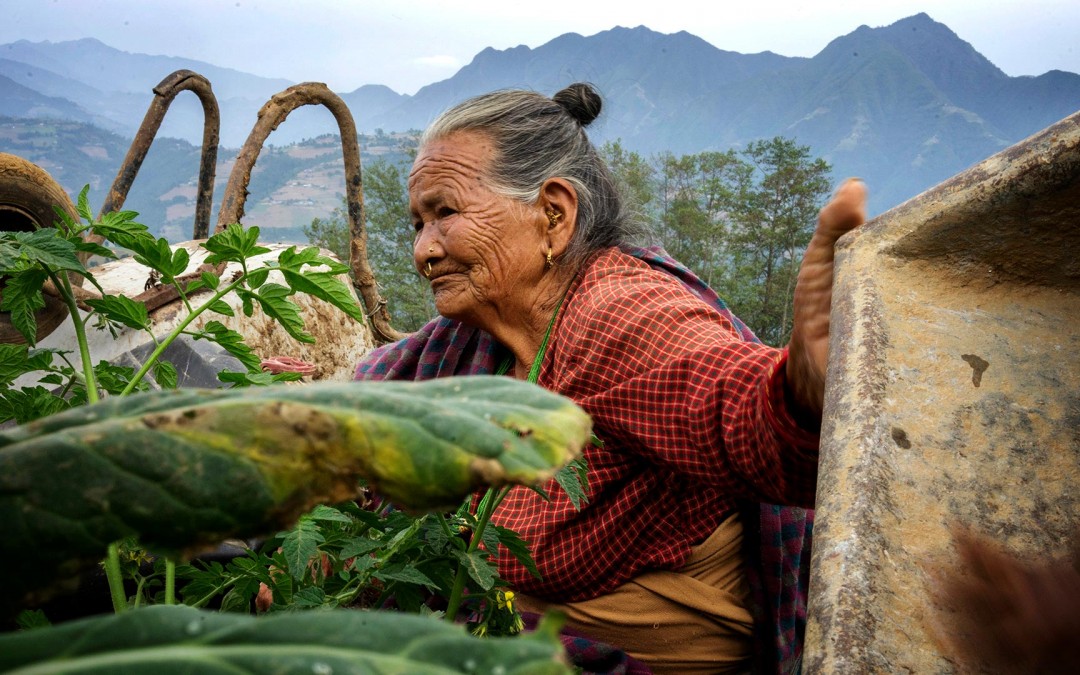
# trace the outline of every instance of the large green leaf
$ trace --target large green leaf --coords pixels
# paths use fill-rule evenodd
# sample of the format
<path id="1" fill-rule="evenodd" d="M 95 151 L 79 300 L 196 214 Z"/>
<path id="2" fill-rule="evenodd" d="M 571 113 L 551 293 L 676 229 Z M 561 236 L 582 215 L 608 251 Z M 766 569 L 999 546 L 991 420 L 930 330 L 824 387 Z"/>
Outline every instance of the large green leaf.
<path id="1" fill-rule="evenodd" d="M 45 228 L 29 232 L 5 232 L 4 237 L 14 240 L 16 249 L 21 257 L 31 262 L 43 264 L 54 272 L 65 270 L 86 273 L 85 269 L 76 256 L 75 245 L 66 239 L 55 228 Z"/>
<path id="2" fill-rule="evenodd" d="M 100 558 L 108 543 L 135 534 L 148 548 L 159 552 L 194 550 L 231 536 L 247 537 L 279 530 L 318 503 L 337 503 L 356 496 L 360 476 L 386 498 L 411 509 L 453 508 L 463 497 L 485 485 L 542 483 L 579 452 L 590 436 L 590 420 L 574 403 L 534 385 L 504 377 L 468 377 L 419 382 L 334 383 L 225 390 L 185 390 L 139 394 L 72 409 L 0 434 L 0 518 L 5 532 L 0 539 L 0 605 L 13 605 L 54 581 L 54 577 Z"/>
<path id="3" fill-rule="evenodd" d="M 551 629 L 513 638 L 475 639 L 463 627 L 430 618 L 396 612 L 373 612 L 346 610 L 274 614 L 265 618 L 208 612 L 182 606 L 155 606 L 119 615 L 99 617 L 36 630 L 0 636 L 0 670 L 9 673 L 189 673 L 212 674 L 261 673 L 312 673 L 326 675 L 334 673 L 402 673 L 425 675 L 459 673 L 533 675 L 573 672 L 563 664 L 561 645 Z"/>
<path id="4" fill-rule="evenodd" d="M 42 290 L 43 285 L 48 276 L 47 271 L 34 267 L 17 272 L 4 279 L 3 297 L 0 301 L 0 311 L 10 312 L 10 321 L 31 346 L 36 344 L 37 321 L 34 313 L 46 306 Z"/>
<path id="5" fill-rule="evenodd" d="M 244 228 L 241 224 L 234 223 L 227 226 L 224 230 L 213 235 L 204 244 L 204 248 L 212 253 L 205 259 L 208 264 L 216 264 L 220 262 L 241 262 L 271 250 L 258 244 L 259 227 Z"/>

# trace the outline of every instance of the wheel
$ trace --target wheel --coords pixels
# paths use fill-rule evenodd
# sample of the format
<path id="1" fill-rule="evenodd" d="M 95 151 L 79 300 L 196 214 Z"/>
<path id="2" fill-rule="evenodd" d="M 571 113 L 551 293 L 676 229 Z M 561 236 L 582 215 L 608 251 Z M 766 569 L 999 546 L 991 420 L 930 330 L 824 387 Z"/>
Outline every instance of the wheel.
<path id="1" fill-rule="evenodd" d="M 47 227 L 54 227 L 57 217 L 53 210 L 55 204 L 78 221 L 74 205 L 65 191 L 47 172 L 31 162 L 10 154 L 0 153 L 0 231 L 31 231 Z M 36 313 L 37 327 L 37 341 L 52 333 L 68 314 L 67 306 L 59 299 L 45 294 L 45 307 Z M 0 343 L 26 343 L 25 339 L 11 323 L 9 313 L 0 311 Z M 68 275 L 73 284 L 81 284 L 82 276 Z M 0 276 L 0 297 L 2 297 L 3 280 Z"/>

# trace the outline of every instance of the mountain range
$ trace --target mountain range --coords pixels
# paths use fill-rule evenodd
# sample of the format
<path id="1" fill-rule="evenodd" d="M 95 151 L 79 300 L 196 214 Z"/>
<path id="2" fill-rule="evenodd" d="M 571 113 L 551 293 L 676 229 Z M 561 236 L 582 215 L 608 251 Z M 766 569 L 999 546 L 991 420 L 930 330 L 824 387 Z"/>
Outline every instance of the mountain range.
<path id="1" fill-rule="evenodd" d="M 567 33 L 537 48 L 485 49 L 451 78 L 426 86 L 410 97 L 376 84 L 341 93 L 362 132 L 396 132 L 422 128 L 443 109 L 469 96 L 499 88 L 524 87 L 550 94 L 575 81 L 592 81 L 605 97 L 604 112 L 589 131 L 595 142 L 620 139 L 624 147 L 646 154 L 667 151 L 679 154 L 744 147 L 749 141 L 781 135 L 795 139 L 834 166 L 835 179 L 858 174 L 871 186 L 871 211 L 881 212 L 1011 144 L 1080 109 L 1080 75 L 1055 70 L 1036 77 L 1009 77 L 944 25 L 921 13 L 884 27 L 863 26 L 834 40 L 812 58 L 724 51 L 689 33 L 662 34 L 644 27 L 611 29 L 591 36 Z M 256 110 L 273 94 L 292 84 L 286 80 L 264 78 L 188 59 L 127 53 L 90 39 L 58 43 L 21 41 L 0 46 L 0 115 L 16 118 L 56 118 L 90 124 L 126 137 L 132 137 L 150 101 L 152 86 L 180 67 L 198 72 L 210 79 L 222 109 L 222 145 L 238 148 L 254 123 Z M 299 109 L 269 140 L 278 146 L 336 131 L 331 115 L 320 109 Z M 194 96 L 179 96 L 159 134 L 198 143 L 201 137 L 201 110 Z"/>

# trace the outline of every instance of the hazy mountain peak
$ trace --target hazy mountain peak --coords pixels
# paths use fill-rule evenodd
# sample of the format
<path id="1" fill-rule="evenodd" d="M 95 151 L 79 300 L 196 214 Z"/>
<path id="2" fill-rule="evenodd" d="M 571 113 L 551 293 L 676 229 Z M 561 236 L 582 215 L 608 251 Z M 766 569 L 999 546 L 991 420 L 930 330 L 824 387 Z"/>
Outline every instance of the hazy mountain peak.
<path id="1" fill-rule="evenodd" d="M 551 94 L 576 81 L 592 81 L 605 97 L 604 116 L 589 130 L 594 142 L 621 139 L 624 147 L 644 153 L 661 152 L 689 153 L 745 147 L 749 141 L 781 135 L 792 137 L 835 165 L 836 176 L 861 175 L 872 184 L 873 209 L 886 208 L 1080 108 L 1080 75 L 1055 70 L 1037 77 L 1009 78 L 951 30 L 924 12 L 883 27 L 862 26 L 834 40 L 812 59 L 787 57 L 768 51 L 749 55 L 723 50 L 686 31 L 666 35 L 643 26 L 617 26 L 586 37 L 570 31 L 538 47 L 485 48 L 453 76 L 404 97 L 381 85 L 365 85 L 343 96 L 362 130 L 406 131 L 425 127 L 440 111 L 471 96 L 500 88 L 525 88 Z M 260 104 L 290 82 L 257 77 L 189 59 L 124 53 L 92 38 L 59 43 L 21 41 L 0 46 L 0 101 L 19 117 L 93 112 L 95 126 L 101 117 L 133 134 L 150 99 L 150 88 L 176 68 L 196 69 L 211 81 L 222 107 L 222 138 L 228 147 L 242 143 Z M 196 143 L 201 136 L 201 108 L 189 97 L 178 97 L 162 135 L 181 134 Z M 302 109 L 274 137 L 275 144 L 328 133 L 324 119 L 306 118 Z M 64 112 L 62 102 L 47 97 L 78 102 L 82 109 Z"/>

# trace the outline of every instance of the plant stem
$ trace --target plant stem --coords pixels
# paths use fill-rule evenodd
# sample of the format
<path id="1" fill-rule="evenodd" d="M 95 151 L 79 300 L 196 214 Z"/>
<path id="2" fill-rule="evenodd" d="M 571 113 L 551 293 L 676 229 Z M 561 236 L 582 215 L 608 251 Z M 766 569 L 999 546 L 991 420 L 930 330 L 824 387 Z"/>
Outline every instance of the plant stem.
<path id="1" fill-rule="evenodd" d="M 214 294 L 209 300 L 190 313 L 158 344 L 137 373 L 132 378 L 125 388 L 119 395 L 124 396 L 128 395 L 146 375 L 157 361 L 161 355 L 184 331 L 190 323 L 214 303 L 242 283 L 245 277 L 241 276 L 235 281 Z"/>
<path id="2" fill-rule="evenodd" d="M 96 403 L 99 399 L 95 374 L 85 331 L 85 326 L 71 288 L 70 281 L 66 274 L 57 275 L 45 268 L 56 289 L 62 289 L 61 294 L 68 308 L 75 332 L 83 368 L 88 404 Z M 105 562 L 105 569 L 115 614 L 127 611 L 127 604 L 119 558 L 119 546 L 115 542 L 109 545 Z"/>
<path id="3" fill-rule="evenodd" d="M 450 528 L 446 518 L 443 514 L 438 514 L 438 519 L 441 525 L 444 532 L 449 540 L 452 540 L 455 536 L 453 532 Z"/>
<path id="4" fill-rule="evenodd" d="M 467 575 L 464 568 L 464 563 L 459 561 L 455 574 L 455 578 L 445 615 L 447 620 L 452 623 L 454 622 L 462 601 L 462 596 Z"/>
<path id="5" fill-rule="evenodd" d="M 61 295 L 67 305 L 76 335 L 82 363 L 86 386 L 88 403 L 96 403 L 99 399 L 95 375 L 85 331 L 85 326 L 81 316 L 71 288 L 70 282 L 66 274 L 57 275 L 46 268 L 48 275 L 57 289 L 62 289 Z"/>
<path id="6" fill-rule="evenodd" d="M 108 546 L 105 567 L 107 577 L 114 610 L 117 614 L 122 613 L 127 610 L 127 599 L 124 590 L 119 557 L 119 544 L 114 542 Z"/>
<path id="7" fill-rule="evenodd" d="M 474 553 L 482 542 L 483 534 L 492 515 L 508 493 L 512 486 L 505 486 L 496 493 L 495 488 L 489 488 L 481 500 L 479 507 L 478 523 L 472 535 L 466 555 Z M 447 621 L 453 622 L 460 608 L 467 576 L 463 562 L 459 561 L 446 612 Z"/>
<path id="8" fill-rule="evenodd" d="M 168 605 L 172 605 L 176 604 L 175 597 L 175 588 L 176 582 L 175 578 L 176 570 L 176 565 L 175 561 L 171 559 L 166 559 L 165 566 L 165 589 L 164 604 Z"/>
<path id="9" fill-rule="evenodd" d="M 141 604 L 143 589 L 146 582 L 146 579 L 140 576 L 137 585 L 135 592 L 134 597 L 133 609 L 138 609 Z"/>
<path id="10" fill-rule="evenodd" d="M 195 602 L 190 604 L 191 607 L 197 608 L 201 608 L 223 590 L 235 584 L 242 576 L 232 576 L 226 578 L 222 583 L 218 585 L 211 591 Z"/>

